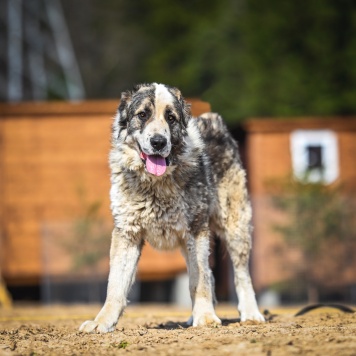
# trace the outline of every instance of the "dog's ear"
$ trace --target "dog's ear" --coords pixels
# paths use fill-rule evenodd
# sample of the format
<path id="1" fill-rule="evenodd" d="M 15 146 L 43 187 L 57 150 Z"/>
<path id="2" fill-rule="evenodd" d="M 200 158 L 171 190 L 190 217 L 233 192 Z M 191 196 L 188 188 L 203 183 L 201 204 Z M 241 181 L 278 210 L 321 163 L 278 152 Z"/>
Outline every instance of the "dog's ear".
<path id="1" fill-rule="evenodd" d="M 191 117 L 191 104 L 187 103 L 181 95 L 180 101 L 179 99 L 182 110 L 183 116 L 183 122 L 185 127 L 187 127 L 189 121 Z"/>
<path id="2" fill-rule="evenodd" d="M 118 109 L 118 123 L 120 130 L 125 128 L 127 127 L 128 117 L 128 107 L 130 102 L 132 98 L 133 92 L 131 91 L 124 91 L 123 93 L 122 91 L 120 103 Z"/>
<path id="3" fill-rule="evenodd" d="M 133 92 L 135 93 L 141 89 L 142 88 L 146 87 L 150 87 L 150 84 L 144 83 L 140 83 L 142 84 L 136 84 L 133 88 Z"/>
<path id="4" fill-rule="evenodd" d="M 191 118 L 191 104 L 189 104 L 186 102 L 179 89 L 175 88 L 172 87 L 171 90 L 172 90 L 172 94 L 177 98 L 180 108 L 182 116 L 183 123 L 184 127 L 187 127 L 189 119 Z"/>

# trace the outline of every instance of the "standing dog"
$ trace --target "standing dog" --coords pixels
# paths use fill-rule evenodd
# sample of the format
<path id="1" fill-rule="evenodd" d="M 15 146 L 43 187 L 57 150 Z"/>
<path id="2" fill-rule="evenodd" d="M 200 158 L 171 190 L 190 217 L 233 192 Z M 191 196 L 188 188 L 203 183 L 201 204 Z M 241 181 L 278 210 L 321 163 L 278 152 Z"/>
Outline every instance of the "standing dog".
<path id="1" fill-rule="evenodd" d="M 248 269 L 249 254 L 251 246 L 251 209 L 246 190 L 245 172 L 242 168 L 236 144 L 219 115 L 210 113 L 192 119 L 189 107 L 178 89 L 164 85 L 155 83 L 136 86 L 133 91 L 124 92 L 113 124 L 112 135 L 112 149 L 110 155 L 111 181 L 111 207 L 115 225 L 112 235 L 110 258 L 110 270 L 106 302 L 94 321 L 85 321 L 79 329 L 85 332 L 112 332 L 127 303 L 127 295 L 134 280 L 136 268 L 144 241 L 148 241 L 154 248 L 167 250 L 180 247 L 186 260 L 190 280 L 189 285 L 193 308 L 189 323 L 194 326 L 221 323 L 214 310 L 214 282 L 208 261 L 210 236 L 216 235 L 225 240 L 234 266 L 235 281 L 239 302 L 238 309 L 242 320 L 264 320 L 258 309 Z"/>

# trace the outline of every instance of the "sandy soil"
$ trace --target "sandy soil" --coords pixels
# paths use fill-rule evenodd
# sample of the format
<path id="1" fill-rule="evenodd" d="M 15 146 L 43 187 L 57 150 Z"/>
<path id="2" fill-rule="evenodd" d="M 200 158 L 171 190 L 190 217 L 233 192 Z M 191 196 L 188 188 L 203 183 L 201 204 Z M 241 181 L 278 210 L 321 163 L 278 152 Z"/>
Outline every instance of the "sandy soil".
<path id="1" fill-rule="evenodd" d="M 78 328 L 82 321 L 95 316 L 100 306 L 16 307 L 11 310 L 0 310 L 0 355 L 117 355 L 121 354 L 144 355 L 247 355 L 320 355 L 339 356 L 356 355 L 356 313 L 348 314 L 328 309 L 320 309 L 299 317 L 294 317 L 295 309 L 270 310 L 272 314 L 277 314 L 268 323 L 239 322 L 237 311 L 232 306 L 218 306 L 217 313 L 224 323 L 219 328 L 199 327 L 187 327 L 185 323 L 189 316 L 189 310 L 156 305 L 154 306 L 130 306 L 113 334 L 83 334 L 78 332 Z"/>

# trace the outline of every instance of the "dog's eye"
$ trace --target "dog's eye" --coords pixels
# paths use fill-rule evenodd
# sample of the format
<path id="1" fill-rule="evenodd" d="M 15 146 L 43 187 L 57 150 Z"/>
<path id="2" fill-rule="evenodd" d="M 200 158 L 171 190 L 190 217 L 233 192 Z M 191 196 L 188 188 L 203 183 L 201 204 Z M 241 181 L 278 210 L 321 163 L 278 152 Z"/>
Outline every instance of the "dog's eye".
<path id="1" fill-rule="evenodd" d="M 144 111 L 140 112 L 139 111 L 138 116 L 141 118 L 146 118 L 147 117 L 147 113 Z"/>
<path id="2" fill-rule="evenodd" d="M 175 120 L 175 116 L 173 114 L 169 114 L 168 117 L 167 117 L 170 122 L 173 122 Z"/>

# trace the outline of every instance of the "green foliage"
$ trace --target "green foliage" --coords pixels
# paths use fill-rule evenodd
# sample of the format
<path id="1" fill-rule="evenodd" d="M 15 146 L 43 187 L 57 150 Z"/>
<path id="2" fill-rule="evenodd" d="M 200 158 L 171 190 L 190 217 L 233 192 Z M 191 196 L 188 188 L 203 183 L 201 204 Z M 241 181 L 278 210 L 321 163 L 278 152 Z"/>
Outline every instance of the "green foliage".
<path id="1" fill-rule="evenodd" d="M 352 0 L 318 0 L 301 2 L 297 0 L 284 1 L 276 0 L 265 1 L 255 0 L 234 1 L 230 0 L 180 0 L 110 1 L 104 2 L 96 0 L 96 6 L 101 17 L 97 18 L 96 26 L 107 43 L 113 38 L 111 55 L 104 57 L 115 61 L 106 80 L 116 80 L 116 88 L 131 84 L 123 81 L 156 81 L 178 86 L 186 96 L 201 97 L 212 104 L 213 110 L 221 113 L 231 122 L 253 116 L 341 115 L 356 114 L 356 2 Z M 116 55 L 114 49 L 119 43 L 126 44 Z M 122 61 L 129 56 L 130 60 Z"/>
<path id="2" fill-rule="evenodd" d="M 186 96 L 203 98 L 211 103 L 213 110 L 221 113 L 230 123 L 253 116 L 271 116 L 286 117 L 300 115 L 355 115 L 356 109 L 356 2 L 352 0 L 319 0 L 307 1 L 291 0 L 287 1 L 275 0 L 266 1 L 254 0 L 135 0 L 81 0 L 82 6 L 70 0 L 62 0 L 89 98 L 107 97 L 118 98 L 121 90 L 129 88 L 137 82 L 162 82 L 179 87 Z"/>

